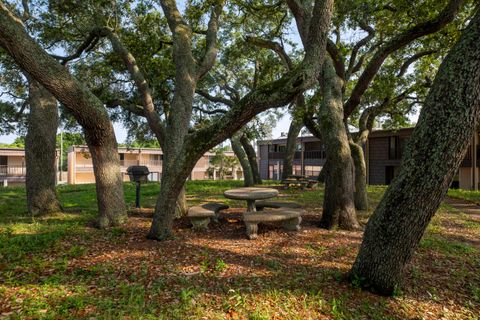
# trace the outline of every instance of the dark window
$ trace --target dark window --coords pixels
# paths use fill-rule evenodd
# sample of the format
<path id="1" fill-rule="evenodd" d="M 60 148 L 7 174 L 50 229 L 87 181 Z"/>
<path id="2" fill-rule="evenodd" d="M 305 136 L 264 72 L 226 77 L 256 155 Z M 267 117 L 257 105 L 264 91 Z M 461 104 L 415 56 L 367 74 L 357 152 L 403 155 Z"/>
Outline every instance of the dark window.
<path id="1" fill-rule="evenodd" d="M 125 154 L 121 153 L 118 155 L 120 156 L 120 160 L 123 161 L 125 157 Z"/>
<path id="2" fill-rule="evenodd" d="M 286 150 L 286 146 L 284 145 L 279 145 L 278 148 L 278 152 L 285 152 Z"/>
<path id="3" fill-rule="evenodd" d="M 397 175 L 399 170 L 399 166 L 386 166 L 385 169 L 385 184 L 388 185 L 390 184 Z"/>
<path id="4" fill-rule="evenodd" d="M 391 136 L 393 137 L 389 137 L 389 153 L 388 158 L 391 159 L 398 159 L 400 158 L 400 154 L 399 149 L 400 151 L 399 144 L 399 137 L 395 136 Z"/>
<path id="5" fill-rule="evenodd" d="M 4 165 L 6 166 L 8 162 L 7 161 L 7 156 L 0 156 L 0 165 Z"/>

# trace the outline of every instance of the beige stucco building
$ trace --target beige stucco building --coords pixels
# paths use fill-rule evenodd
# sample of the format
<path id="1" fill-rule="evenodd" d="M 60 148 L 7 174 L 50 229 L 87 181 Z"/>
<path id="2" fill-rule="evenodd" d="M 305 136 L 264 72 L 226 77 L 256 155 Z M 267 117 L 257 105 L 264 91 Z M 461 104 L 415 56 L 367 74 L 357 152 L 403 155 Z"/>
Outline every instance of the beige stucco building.
<path id="1" fill-rule="evenodd" d="M 140 165 L 147 166 L 150 172 L 149 181 L 161 181 L 163 153 L 160 149 L 148 148 L 131 148 L 119 147 L 118 151 L 120 159 L 121 170 L 124 181 L 130 181 L 126 172 L 129 166 Z M 95 181 L 91 156 L 87 146 L 71 146 L 68 152 L 68 184 L 77 184 L 94 183 Z M 191 173 L 190 180 L 203 180 L 212 178 L 212 174 L 208 170 L 210 166 L 210 158 L 215 154 L 208 152 L 199 159 Z M 243 177 L 241 169 L 238 165 L 231 178 L 236 179 L 240 179 Z M 234 156 L 233 152 L 225 152 L 225 156 Z"/>
<path id="2" fill-rule="evenodd" d="M 25 153 L 24 149 L 20 149 L 0 148 L 0 182 L 4 185 L 13 185 L 25 182 L 26 172 L 25 165 Z"/>

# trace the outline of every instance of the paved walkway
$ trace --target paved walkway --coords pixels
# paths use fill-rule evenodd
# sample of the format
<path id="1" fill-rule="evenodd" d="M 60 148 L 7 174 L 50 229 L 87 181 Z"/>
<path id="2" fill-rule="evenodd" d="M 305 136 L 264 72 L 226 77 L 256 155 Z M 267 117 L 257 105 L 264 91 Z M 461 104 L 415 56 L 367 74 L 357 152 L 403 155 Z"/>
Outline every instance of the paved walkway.
<path id="1" fill-rule="evenodd" d="M 469 215 L 471 217 L 480 220 L 480 205 L 477 204 L 466 200 L 448 197 L 447 196 L 444 200 L 445 203 L 462 212 Z"/>

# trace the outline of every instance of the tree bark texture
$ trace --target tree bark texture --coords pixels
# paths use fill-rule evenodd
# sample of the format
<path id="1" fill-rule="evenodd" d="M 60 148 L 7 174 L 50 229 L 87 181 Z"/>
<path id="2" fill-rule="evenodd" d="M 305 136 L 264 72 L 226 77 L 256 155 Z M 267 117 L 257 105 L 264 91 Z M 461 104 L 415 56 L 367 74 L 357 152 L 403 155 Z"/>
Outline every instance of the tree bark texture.
<path id="1" fill-rule="evenodd" d="M 122 175 L 120 170 L 116 139 L 111 121 L 107 112 L 100 100 L 80 82 L 75 79 L 64 66 L 60 64 L 36 43 L 26 32 L 21 21 L 10 12 L 5 5 L 0 3 L 0 45 L 15 61 L 22 69 L 38 82 L 68 108 L 84 130 L 87 144 L 92 157 L 95 177 L 99 215 L 97 225 L 101 228 L 118 225 L 127 219 L 124 199 Z"/>
<path id="2" fill-rule="evenodd" d="M 283 161 L 283 166 L 282 179 L 286 179 L 293 174 L 293 163 L 295 155 L 297 143 L 297 138 L 300 132 L 303 127 L 303 120 L 301 117 L 297 117 L 294 113 L 293 118 L 288 131 L 286 149 Z"/>
<path id="3" fill-rule="evenodd" d="M 388 189 L 368 223 L 359 253 L 350 272 L 350 277 L 359 281 L 364 288 L 389 296 L 401 282 L 402 275 L 414 252 L 428 224 L 438 208 L 447 191 L 453 176 L 458 169 L 474 134 L 477 134 L 478 122 L 480 114 L 480 12 L 477 13 L 441 65 L 420 115 L 418 123 L 408 143 L 400 172 Z"/>
<path id="4" fill-rule="evenodd" d="M 368 208 L 367 186 L 366 179 L 366 166 L 364 154 L 362 147 L 354 142 L 350 142 L 351 156 L 353 160 L 355 177 L 354 175 L 355 186 L 354 195 L 355 208 L 358 210 L 367 210 Z"/>
<path id="5" fill-rule="evenodd" d="M 184 185 L 178 197 L 176 204 L 175 216 L 176 218 L 180 218 L 186 216 L 188 212 L 188 207 L 186 199 L 186 194 L 185 185 Z"/>
<path id="6" fill-rule="evenodd" d="M 232 149 L 237 157 L 242 168 L 244 181 L 244 186 L 249 187 L 254 185 L 254 182 L 252 170 L 250 163 L 240 141 L 241 132 L 232 135 L 231 141 Z"/>
<path id="7" fill-rule="evenodd" d="M 325 183 L 327 175 L 328 167 L 328 163 L 326 160 L 322 168 L 319 173 L 318 177 L 317 178 L 318 182 L 323 183 Z"/>
<path id="8" fill-rule="evenodd" d="M 28 129 L 25 142 L 26 172 L 26 182 L 27 202 L 28 212 L 34 216 L 62 211 L 61 206 L 57 198 L 55 187 L 56 183 L 56 134 L 59 121 L 57 105 L 56 99 L 45 89 L 34 80 L 30 78 L 29 83 L 29 102 L 30 112 L 28 118 Z"/>
<path id="9" fill-rule="evenodd" d="M 240 141 L 249 161 L 250 167 L 252 171 L 254 184 L 259 185 L 257 184 L 262 184 L 262 180 L 261 178 L 259 169 L 258 164 L 256 152 L 254 148 L 249 140 L 245 134 L 241 136 Z"/>
<path id="10" fill-rule="evenodd" d="M 326 151 L 327 161 L 329 165 L 326 175 L 325 190 L 322 219 L 321 217 L 320 226 L 324 228 L 330 229 L 338 225 L 340 229 L 351 230 L 355 230 L 360 228 L 356 215 L 354 200 L 354 192 L 353 169 L 351 155 L 347 133 L 343 120 L 342 85 L 341 79 L 336 75 L 332 60 L 326 57 L 322 73 L 322 81 L 323 99 L 319 111 L 320 131 L 321 129 Z"/>

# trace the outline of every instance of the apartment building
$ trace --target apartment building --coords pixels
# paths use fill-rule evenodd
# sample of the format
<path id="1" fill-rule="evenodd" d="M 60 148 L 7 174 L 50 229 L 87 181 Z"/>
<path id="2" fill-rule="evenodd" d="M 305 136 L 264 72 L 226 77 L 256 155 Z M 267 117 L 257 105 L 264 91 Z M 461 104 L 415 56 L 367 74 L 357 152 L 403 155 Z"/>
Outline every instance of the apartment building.
<path id="1" fill-rule="evenodd" d="M 0 148 L 0 184 L 5 185 L 14 185 L 21 184 L 25 183 L 26 178 L 25 159 L 25 153 L 24 149 L 20 149 Z"/>
<path id="2" fill-rule="evenodd" d="M 405 128 L 396 130 L 376 130 L 371 133 L 364 149 L 367 169 L 367 183 L 373 185 L 390 184 L 399 171 L 404 148 L 414 128 Z M 324 146 L 320 140 L 312 136 L 297 137 L 297 146 L 293 166 L 293 173 L 316 177 L 325 163 L 326 155 Z M 262 179 L 281 180 L 286 143 L 286 139 L 258 141 L 258 147 L 259 169 Z M 478 160 L 480 153 L 478 132 L 472 139 L 466 155 L 459 169 L 452 182 L 451 188 L 457 188 L 475 190 L 479 190 L 479 176 L 480 164 Z"/>
<path id="3" fill-rule="evenodd" d="M 124 181 L 130 181 L 127 172 L 128 167 L 135 165 L 147 166 L 150 172 L 149 181 L 160 181 L 161 178 L 163 154 L 161 149 L 149 148 L 130 148 L 120 147 L 118 150 L 121 168 L 120 169 L 123 174 Z M 95 181 L 91 156 L 87 146 L 71 146 L 68 151 L 68 184 L 77 184 L 94 183 Z M 190 177 L 191 180 L 203 180 L 217 177 L 214 171 L 211 170 L 210 160 L 215 154 L 207 152 L 198 161 L 192 171 Z M 236 167 L 231 178 L 236 179 L 242 179 L 243 175 L 240 167 Z M 226 151 L 224 155 L 234 157 L 233 152 Z"/>

